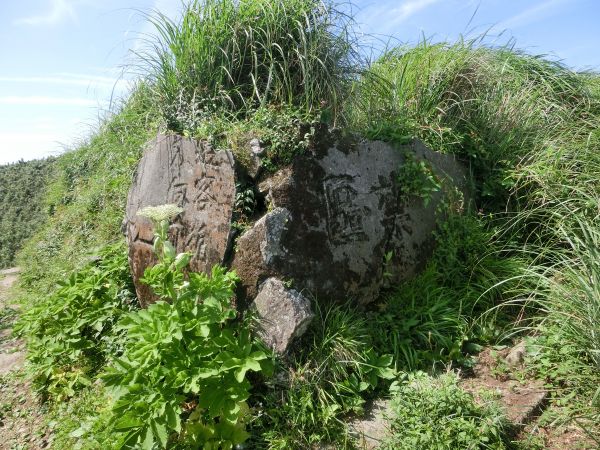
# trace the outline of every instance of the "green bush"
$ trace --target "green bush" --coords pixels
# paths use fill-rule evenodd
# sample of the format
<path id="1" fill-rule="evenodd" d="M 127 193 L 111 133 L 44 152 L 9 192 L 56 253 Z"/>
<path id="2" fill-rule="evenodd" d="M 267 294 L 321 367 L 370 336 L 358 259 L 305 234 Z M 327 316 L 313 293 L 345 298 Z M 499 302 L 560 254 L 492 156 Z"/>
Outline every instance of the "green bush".
<path id="1" fill-rule="evenodd" d="M 15 261 L 15 255 L 25 241 L 36 232 L 37 228 L 44 223 L 47 217 L 47 212 L 44 208 L 43 201 L 48 181 L 52 172 L 54 158 L 43 159 L 0 166 L 0 209 L 1 213 L 0 218 L 0 269 L 12 266 Z"/>
<path id="2" fill-rule="evenodd" d="M 392 413 L 390 420 L 391 435 L 381 446 L 381 450 L 402 450 L 425 449 L 433 450 L 452 449 L 507 449 L 506 441 L 507 422 L 498 409 L 492 405 L 476 406 L 472 396 L 461 389 L 457 383 L 457 377 L 452 374 L 446 374 L 434 379 L 421 373 L 408 376 L 405 380 L 392 386 L 393 395 L 391 409 Z"/>
<path id="3" fill-rule="evenodd" d="M 393 354 L 396 367 L 403 370 L 433 369 L 444 363 L 455 362 L 469 364 L 469 359 L 466 354 L 477 346 L 472 344 L 493 340 L 500 332 L 503 318 L 491 315 L 481 318 L 482 314 L 505 301 L 527 291 L 530 287 L 522 275 L 526 268 L 525 260 L 503 250 L 488 227 L 485 219 L 466 212 L 462 214 L 449 214 L 435 232 L 436 247 L 426 268 L 414 278 L 398 285 L 380 299 L 377 309 L 368 314 L 375 348 L 380 352 Z"/>
<path id="4" fill-rule="evenodd" d="M 93 378 L 108 359 L 122 351 L 123 334 L 115 325 L 125 313 L 138 307 L 129 270 L 126 250 L 124 244 L 113 244 L 101 250 L 96 258 L 80 271 L 71 274 L 68 279 L 62 282 L 54 293 L 32 307 L 20 318 L 17 329 L 27 337 L 29 369 L 38 390 L 56 400 L 74 395 L 75 391 L 90 384 Z"/>
<path id="5" fill-rule="evenodd" d="M 243 323 L 235 321 L 237 314 L 232 302 L 237 276 L 215 265 L 209 278 L 206 274 L 190 273 L 184 278 L 184 272 L 191 255 L 184 253 L 176 255 L 173 246 L 167 239 L 168 219 L 182 210 L 173 207 L 147 208 L 139 213 L 149 216 L 155 223 L 156 235 L 154 245 L 159 262 L 145 271 L 142 281 L 150 286 L 160 299 L 146 309 L 131 313 L 122 319 L 119 328 L 126 333 L 122 355 L 114 359 L 102 377 L 113 399 L 111 422 L 119 440 L 118 448 L 165 448 L 177 442 L 196 448 L 217 448 L 230 449 L 249 438 L 244 427 L 250 413 L 246 403 L 251 386 L 245 374 L 250 371 L 259 372 L 269 367 L 267 356 L 250 337 L 250 332 Z"/>

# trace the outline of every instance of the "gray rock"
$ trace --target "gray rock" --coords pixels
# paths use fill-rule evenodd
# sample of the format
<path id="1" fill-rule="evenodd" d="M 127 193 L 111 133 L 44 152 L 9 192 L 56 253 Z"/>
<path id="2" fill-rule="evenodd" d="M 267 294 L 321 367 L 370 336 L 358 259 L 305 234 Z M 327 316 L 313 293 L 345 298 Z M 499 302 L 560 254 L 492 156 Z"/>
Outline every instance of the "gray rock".
<path id="1" fill-rule="evenodd" d="M 309 300 L 297 291 L 286 287 L 282 281 L 275 278 L 268 278 L 260 287 L 259 293 L 250 307 L 257 312 L 259 335 L 268 346 L 278 353 L 283 354 L 287 351 L 291 343 L 305 332 L 313 317 Z"/>
<path id="2" fill-rule="evenodd" d="M 294 280 L 295 285 L 307 290 L 317 297 L 341 300 L 350 297 L 361 303 L 368 303 L 377 297 L 382 287 L 411 277 L 425 264 L 433 246 L 433 233 L 439 217 L 436 210 L 443 198 L 443 192 L 435 193 L 427 206 L 421 197 L 403 197 L 397 178 L 400 166 L 405 162 L 404 152 L 412 152 L 416 159 L 429 161 L 436 176 L 447 186 L 456 186 L 464 192 L 466 183 L 465 172 L 453 157 L 433 152 L 417 141 L 399 149 L 382 142 L 331 142 L 315 149 L 315 153 L 295 158 L 293 164 L 258 185 L 272 211 L 239 239 L 233 265 L 242 280 L 242 291 L 252 298 L 261 282 L 269 276 Z M 268 226 L 271 214 L 281 217 L 280 207 L 285 209 L 285 227 Z M 385 270 L 388 274 L 384 277 L 384 259 L 389 251 L 393 255 Z M 263 248 L 273 248 L 273 241 L 277 250 L 268 252 L 269 258 L 265 258 Z"/>
<path id="3" fill-rule="evenodd" d="M 524 362 L 525 357 L 526 353 L 526 349 L 525 342 L 520 342 L 512 348 L 511 348 L 509 352 L 505 358 L 506 363 L 511 367 L 521 366 Z"/>
<path id="4" fill-rule="evenodd" d="M 256 138 L 252 138 L 249 143 L 251 152 L 251 153 L 256 156 L 260 156 L 264 155 L 266 149 L 261 144 L 260 140 Z"/>
<path id="5" fill-rule="evenodd" d="M 129 246 L 129 257 L 138 296 L 142 305 L 146 305 L 155 299 L 147 286 L 138 281 L 147 267 L 157 262 L 152 250 L 153 232 L 151 221 L 136 214 L 141 208 L 166 204 L 176 204 L 185 210 L 170 228 L 169 237 L 179 252 L 189 251 L 193 255 L 189 266 L 192 271 L 208 273 L 214 264 L 223 264 L 230 243 L 231 233 L 230 225 L 235 202 L 235 182 L 234 159 L 230 151 L 215 151 L 208 143 L 173 135 L 160 135 L 149 143 L 140 162 L 129 194 L 126 211 L 126 233 Z"/>
<path id="6" fill-rule="evenodd" d="M 357 440 L 357 445 L 360 450 L 372 450 L 378 448 L 381 444 L 389 435 L 389 429 L 387 415 L 390 408 L 390 400 L 378 399 L 366 407 L 364 416 L 353 420 L 349 424 L 349 428 L 350 434 L 354 436 Z"/>
<path id="7" fill-rule="evenodd" d="M 291 217 L 290 212 L 284 208 L 277 208 L 260 218 L 253 227 L 239 238 L 237 242 L 236 255 L 232 267 L 243 281 L 241 285 L 243 290 L 242 294 L 243 298 L 254 298 L 258 292 L 258 287 L 272 272 L 270 268 L 284 260 L 288 256 L 283 244 Z"/>

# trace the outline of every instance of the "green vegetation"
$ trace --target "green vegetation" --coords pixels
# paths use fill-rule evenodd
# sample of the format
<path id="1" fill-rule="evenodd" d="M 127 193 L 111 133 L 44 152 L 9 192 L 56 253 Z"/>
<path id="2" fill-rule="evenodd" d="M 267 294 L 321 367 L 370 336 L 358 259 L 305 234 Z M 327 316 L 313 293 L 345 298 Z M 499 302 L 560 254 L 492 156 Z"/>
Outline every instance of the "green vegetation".
<path id="1" fill-rule="evenodd" d="M 48 183 L 34 210 L 48 215 L 19 254 L 24 312 L 18 329 L 28 340 L 30 372 L 39 391 L 53 408 L 57 448 L 143 448 L 233 448 L 304 449 L 322 443 L 352 449 L 356 444 L 345 423 L 375 397 L 393 396 L 392 436 L 383 448 L 512 448 L 503 415 L 491 406 L 479 406 L 457 386 L 454 374 L 438 376 L 442 370 L 469 369 L 480 346 L 502 342 L 519 333 L 527 334 L 530 353 L 525 372 L 546 382 L 554 403 L 570 404 L 564 420 L 578 421 L 597 440 L 600 417 L 600 268 L 599 264 L 600 76 L 575 73 L 556 63 L 506 47 L 490 48 L 473 41 L 389 49 L 369 67 L 359 65 L 350 20 L 327 3 L 310 0 L 262 1 L 192 1 L 178 24 L 157 13 L 150 18 L 159 32 L 140 62 L 148 76 L 87 142 L 53 161 Z M 453 198 L 425 164 L 411 159 L 398 174 L 402 195 L 429 199 L 440 190 L 444 196 L 434 255 L 419 276 L 391 288 L 370 308 L 360 312 L 342 304 L 314 303 L 317 318 L 292 354 L 274 361 L 250 338 L 251 320 L 239 317 L 232 303 L 236 275 L 216 267 L 211 275 L 186 273 L 188 254 L 177 255 L 166 237 L 172 210 L 155 219 L 155 250 L 161 262 L 147 270 L 144 279 L 161 300 L 145 310 L 138 310 L 119 230 L 131 177 L 145 142 L 159 130 L 177 131 L 231 149 L 242 161 L 249 138 L 258 138 L 270 151 L 264 169 L 275 170 L 311 148 L 312 139 L 323 125 L 342 125 L 366 137 L 401 144 L 416 136 L 435 150 L 454 154 L 470 168 L 474 189 L 472 199 Z M 239 186 L 236 208 L 240 228 L 250 219 L 257 204 L 252 185 Z M 23 166 L 50 174 L 50 162 L 3 167 L 11 184 Z M 2 243 L 1 266 L 13 258 Z M 18 247 L 17 233 L 10 248 Z"/>
<path id="2" fill-rule="evenodd" d="M 55 292 L 37 303 L 22 316 L 20 331 L 28 336 L 28 357 L 32 367 L 32 375 L 37 388 L 43 395 L 61 399 L 74 395 L 76 390 L 91 384 L 93 378 L 112 355 L 121 353 L 123 344 L 123 332 L 114 326 L 126 312 L 138 307 L 128 266 L 126 250 L 122 244 L 108 246 L 102 250 L 94 261 L 77 273 L 72 273 L 66 281 L 62 281 Z"/>
<path id="3" fill-rule="evenodd" d="M 195 0 L 190 2 L 180 22 L 174 23 L 159 12 L 149 18 L 158 31 L 158 40 L 149 42 L 149 50 L 142 55 L 144 72 L 149 74 L 149 82 L 168 128 L 180 132 L 193 130 L 204 121 L 210 121 L 215 116 L 231 115 L 238 119 L 260 107 L 271 105 L 289 105 L 306 114 L 326 108 L 336 114 L 348 89 L 348 79 L 356 71 L 354 47 L 349 40 L 349 29 L 346 16 L 336 11 L 331 3 L 318 0 L 289 0 L 281 3 L 264 0 Z"/>
<path id="4" fill-rule="evenodd" d="M 392 387 L 392 417 L 391 422 L 392 436 L 380 447 L 385 450 L 440 449 L 460 448 L 465 449 L 495 449 L 499 450 L 509 448 L 510 442 L 505 440 L 507 423 L 501 412 L 492 404 L 481 406 L 476 405 L 472 397 L 458 386 L 456 376 L 452 374 L 445 374 L 433 379 L 420 371 L 413 375 L 409 375 L 403 380 Z"/>
<path id="5" fill-rule="evenodd" d="M 342 419 L 349 414 L 362 412 L 366 398 L 373 395 L 376 389 L 395 376 L 395 372 L 391 367 L 393 361 L 391 355 L 379 354 L 372 344 L 375 331 L 358 311 L 353 311 L 346 305 L 334 305 L 324 308 L 317 305 L 319 309 L 311 331 L 300 344 L 293 361 L 286 367 L 282 367 L 274 381 L 266 385 L 263 393 L 256 396 L 255 400 L 258 404 L 258 418 L 255 427 L 254 447 L 275 449 L 308 448 L 312 445 L 327 442 L 351 446 L 351 441 Z"/>
<path id="6" fill-rule="evenodd" d="M 46 212 L 43 206 L 43 202 L 47 181 L 52 170 L 54 159 L 49 157 L 48 159 L 25 162 L 21 161 L 14 164 L 0 166 L 0 221 L 0 269 L 12 266 L 15 261 L 15 255 L 25 240 L 34 234 L 37 229 L 46 220 Z"/>
<path id="7" fill-rule="evenodd" d="M 140 211 L 153 220 L 155 227 L 154 249 L 160 261 L 145 271 L 143 280 L 160 299 L 145 310 L 133 312 L 123 319 L 120 326 L 127 335 L 122 355 L 114 359 L 102 377 L 113 400 L 111 422 L 117 435 L 118 448 L 138 448 L 151 449 L 158 445 L 163 448 L 178 441 L 194 448 L 230 448 L 245 441 L 248 437 L 244 427 L 250 413 L 246 404 L 251 386 L 245 375 L 250 371 L 260 372 L 268 367 L 267 354 L 252 343 L 249 329 L 233 320 L 238 316 L 232 305 L 236 276 L 215 265 L 210 278 L 206 274 L 189 273 L 184 281 L 184 271 L 192 255 L 185 253 L 176 255 L 173 246 L 168 240 L 169 219 L 181 212 L 175 205 L 166 205 Z"/>
<path id="8" fill-rule="evenodd" d="M 598 177 L 600 146 L 600 100 L 597 75 L 574 73 L 557 63 L 522 53 L 510 47 L 490 48 L 469 41 L 452 44 L 422 43 L 413 48 L 396 48 L 385 53 L 357 86 L 357 96 L 351 109 L 353 127 L 372 137 L 400 143 L 407 136 L 419 137 L 435 149 L 456 154 L 469 164 L 476 188 L 475 207 L 490 214 L 490 238 L 499 243 L 501 251 L 494 267 L 486 268 L 487 252 L 482 247 L 478 267 L 484 269 L 481 280 L 504 298 L 504 311 L 522 309 L 521 322 L 506 332 L 513 334 L 524 331 L 533 334 L 538 356 L 531 364 L 539 366 L 538 374 L 552 386 L 556 401 L 566 397 L 579 404 L 577 420 L 585 424 L 596 423 L 600 407 L 597 331 L 600 327 L 597 256 L 598 212 L 600 185 Z M 470 285 L 479 283 L 467 272 L 453 274 L 459 288 L 468 279 Z M 441 273 L 454 272 L 457 266 L 448 261 L 437 268 Z M 509 267 L 516 259 L 522 262 L 517 272 Z M 502 311 L 494 306 L 484 318 Z M 442 230 L 453 225 L 446 223 Z"/>

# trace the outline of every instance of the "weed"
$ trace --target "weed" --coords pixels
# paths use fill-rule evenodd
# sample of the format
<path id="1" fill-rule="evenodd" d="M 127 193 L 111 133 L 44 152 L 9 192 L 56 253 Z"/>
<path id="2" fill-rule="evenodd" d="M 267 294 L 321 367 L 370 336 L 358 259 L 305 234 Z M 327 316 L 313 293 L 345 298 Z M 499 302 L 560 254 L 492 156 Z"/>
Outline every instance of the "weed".
<path id="1" fill-rule="evenodd" d="M 123 344 L 122 333 L 114 327 L 123 314 L 138 307 L 129 270 L 126 251 L 122 244 L 115 244 L 100 251 L 96 259 L 86 267 L 59 284 L 58 290 L 42 302 L 35 305 L 20 318 L 16 329 L 27 337 L 30 372 L 39 391 L 57 400 L 74 395 L 76 390 L 91 384 L 93 377 L 110 356 L 121 353 Z"/>
<path id="2" fill-rule="evenodd" d="M 257 421 L 253 426 L 256 434 L 257 445 L 275 449 L 293 448 L 301 449 L 317 443 L 334 442 L 344 446 L 352 444 L 341 418 L 351 413 L 361 413 L 366 398 L 372 395 L 381 382 L 395 377 L 395 372 L 391 369 L 392 357 L 376 352 L 371 343 L 369 326 L 363 316 L 343 305 L 318 307 L 310 335 L 303 338 L 302 349 L 295 357 L 291 365 L 281 371 L 279 377 L 275 376 L 274 383 L 279 378 L 280 384 L 256 399 L 262 404 Z"/>
<path id="3" fill-rule="evenodd" d="M 446 374 L 434 379 L 421 373 L 406 376 L 403 381 L 393 385 L 391 391 L 393 395 L 391 410 L 392 414 L 390 423 L 392 435 L 382 444 L 381 449 L 397 450 L 421 448 L 434 449 L 458 448 L 465 449 L 505 449 L 508 441 L 506 437 L 507 422 L 499 410 L 492 405 L 478 406 L 470 395 L 458 387 L 456 375 Z"/>
<path id="4" fill-rule="evenodd" d="M 434 193 L 440 191 L 441 187 L 441 182 L 434 173 L 429 163 L 424 160 L 417 160 L 413 153 L 405 152 L 404 157 L 404 161 L 399 170 L 397 176 L 397 181 L 400 186 L 400 190 L 403 197 L 418 196 L 424 201 L 425 208 L 431 200 Z"/>
<path id="5" fill-rule="evenodd" d="M 165 205 L 160 207 L 146 208 L 139 213 L 152 219 L 155 229 L 154 250 L 160 261 L 154 266 L 147 268 L 141 281 L 151 287 L 159 299 L 145 310 L 131 313 L 122 319 L 120 327 L 126 334 L 122 355 L 113 360 L 102 377 L 112 398 L 112 425 L 117 434 L 120 448 L 140 447 L 150 449 L 157 445 L 164 449 L 177 441 L 193 447 L 231 448 L 249 438 L 244 428 L 250 412 L 246 403 L 251 386 L 245 374 L 250 371 L 259 372 L 268 368 L 267 354 L 252 341 L 249 329 L 234 320 L 237 314 L 232 304 L 236 275 L 215 265 L 209 278 L 206 274 L 190 273 L 183 277 L 191 255 L 186 253 L 176 255 L 174 247 L 167 239 L 169 220 L 182 211 L 174 205 Z"/>
<path id="6" fill-rule="evenodd" d="M 245 111 L 269 105 L 290 105 L 308 114 L 325 108 L 336 114 L 348 88 L 348 80 L 355 68 L 356 53 L 350 38 L 350 26 L 346 16 L 336 11 L 331 3 L 314 0 L 291 0 L 283 2 L 274 2 L 263 0 L 224 1 L 210 0 L 196 0 L 189 3 L 179 22 L 175 23 L 159 12 L 148 17 L 158 31 L 155 39 L 149 41 L 147 51 L 141 53 L 141 64 L 152 88 L 168 128 L 179 132 L 196 129 L 202 121 L 210 120 L 213 115 L 231 114 L 235 117 L 243 117 Z"/>

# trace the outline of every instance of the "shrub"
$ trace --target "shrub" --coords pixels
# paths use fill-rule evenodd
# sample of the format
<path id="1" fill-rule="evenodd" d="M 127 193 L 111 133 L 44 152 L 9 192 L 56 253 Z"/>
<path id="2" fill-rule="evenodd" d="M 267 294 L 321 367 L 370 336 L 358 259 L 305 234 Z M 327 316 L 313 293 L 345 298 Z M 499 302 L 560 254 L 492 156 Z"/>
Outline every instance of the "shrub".
<path id="1" fill-rule="evenodd" d="M 57 291 L 31 308 L 21 317 L 17 329 L 26 335 L 28 347 L 28 359 L 36 387 L 41 392 L 57 400 L 74 395 L 75 391 L 90 384 L 93 377 L 111 356 L 122 352 L 123 334 L 115 325 L 125 313 L 137 308 L 137 303 L 127 261 L 127 253 L 123 244 L 113 244 L 102 249 L 94 260 L 81 270 L 70 275 L 67 280 L 60 282 Z"/>
<path id="2" fill-rule="evenodd" d="M 172 244 L 167 240 L 168 220 L 182 210 L 167 206 L 148 208 L 140 212 L 154 220 L 156 234 L 154 246 L 159 262 L 145 271 L 142 281 L 151 286 L 159 300 L 146 309 L 131 313 L 121 321 L 120 328 L 126 332 L 123 354 L 114 359 L 102 377 L 113 399 L 111 422 L 120 439 L 119 448 L 141 447 L 150 450 L 156 445 L 165 448 L 178 441 L 194 448 L 230 448 L 247 440 L 245 425 L 250 411 L 246 403 L 251 386 L 245 374 L 250 371 L 260 372 L 268 367 L 267 354 L 252 341 L 249 330 L 244 324 L 235 321 L 236 311 L 232 303 L 237 276 L 215 265 L 209 278 L 206 274 L 190 273 L 184 277 L 184 271 L 191 257 L 186 253 L 176 255 Z"/>
<path id="3" fill-rule="evenodd" d="M 43 159 L 0 166 L 0 209 L 2 213 L 0 217 L 0 269 L 13 265 L 16 252 L 20 249 L 21 245 L 30 237 L 45 220 L 47 212 L 44 208 L 43 201 L 48 180 L 52 171 L 54 158 Z"/>
<path id="4" fill-rule="evenodd" d="M 477 406 L 471 395 L 462 390 L 457 384 L 457 377 L 452 374 L 446 374 L 434 379 L 421 373 L 408 376 L 404 381 L 392 386 L 393 397 L 391 407 L 392 414 L 390 420 L 391 435 L 380 448 L 385 450 L 440 449 L 505 449 L 507 422 L 498 409 L 491 405 Z"/>
<path id="5" fill-rule="evenodd" d="M 523 276 L 526 267 L 525 260 L 503 249 L 487 226 L 485 219 L 467 212 L 461 215 L 452 213 L 441 223 L 435 233 L 436 247 L 426 268 L 413 279 L 403 282 L 384 295 L 376 309 L 368 314 L 375 348 L 380 352 L 393 354 L 396 367 L 403 370 L 434 369 L 444 363 L 455 362 L 468 364 L 470 360 L 464 356 L 478 342 L 492 340 L 497 336 L 501 322 L 498 317 L 490 315 L 481 318 L 482 314 L 506 300 L 528 291 L 529 287 Z"/>

